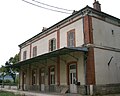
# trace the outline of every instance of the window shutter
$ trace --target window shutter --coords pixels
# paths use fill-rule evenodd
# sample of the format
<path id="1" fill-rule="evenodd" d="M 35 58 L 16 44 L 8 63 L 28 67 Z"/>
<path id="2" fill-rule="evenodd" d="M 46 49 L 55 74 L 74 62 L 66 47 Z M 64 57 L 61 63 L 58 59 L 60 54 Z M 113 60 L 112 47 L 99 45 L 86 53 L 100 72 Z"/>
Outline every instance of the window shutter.
<path id="1" fill-rule="evenodd" d="M 53 42 L 53 50 L 57 49 L 56 48 L 56 39 L 54 37 Z"/>
<path id="2" fill-rule="evenodd" d="M 51 40 L 49 40 L 49 51 L 51 51 Z"/>
<path id="3" fill-rule="evenodd" d="M 74 47 L 75 41 L 74 42 L 75 39 L 74 32 L 71 32 L 71 47 Z"/>
<path id="4" fill-rule="evenodd" d="M 68 43 L 68 47 L 70 47 L 70 32 L 68 32 L 68 41 L 67 39 Z"/>
<path id="5" fill-rule="evenodd" d="M 54 38 L 50 40 L 49 41 L 49 51 L 52 51 L 56 49 L 56 39 Z"/>
<path id="6" fill-rule="evenodd" d="M 69 47 L 72 47 L 73 43 L 72 44 L 73 40 L 72 42 L 73 38 L 73 32 L 69 32 Z"/>

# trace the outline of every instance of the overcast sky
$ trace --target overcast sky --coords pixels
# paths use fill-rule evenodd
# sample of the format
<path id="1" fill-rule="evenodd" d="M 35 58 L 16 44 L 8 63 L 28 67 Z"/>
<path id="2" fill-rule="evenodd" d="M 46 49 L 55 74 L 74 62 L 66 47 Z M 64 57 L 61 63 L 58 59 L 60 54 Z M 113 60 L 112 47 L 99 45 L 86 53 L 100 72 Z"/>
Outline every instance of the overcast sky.
<path id="1" fill-rule="evenodd" d="M 69 16 L 70 14 L 61 13 L 47 10 L 34 6 L 25 2 L 21 0 L 0 0 L 0 65 L 4 65 L 6 61 L 8 61 L 10 57 L 12 57 L 19 52 L 19 48 L 18 45 L 22 43 L 40 32 L 41 32 L 43 26 L 44 27 L 49 27 L 53 25 L 63 19 Z M 94 0 L 48 0 L 36 0 L 53 6 L 54 6 L 63 8 L 71 10 L 79 10 L 83 8 L 87 5 L 88 5 L 93 8 L 93 4 Z M 120 2 L 119 0 L 99 0 L 100 4 L 101 2 L 101 7 L 102 11 L 118 18 L 120 18 L 120 11 L 119 13 L 120 5 L 119 6 Z M 45 7 L 47 6 L 44 6 L 31 0 L 25 0 L 32 3 L 37 4 L 41 6 Z"/>

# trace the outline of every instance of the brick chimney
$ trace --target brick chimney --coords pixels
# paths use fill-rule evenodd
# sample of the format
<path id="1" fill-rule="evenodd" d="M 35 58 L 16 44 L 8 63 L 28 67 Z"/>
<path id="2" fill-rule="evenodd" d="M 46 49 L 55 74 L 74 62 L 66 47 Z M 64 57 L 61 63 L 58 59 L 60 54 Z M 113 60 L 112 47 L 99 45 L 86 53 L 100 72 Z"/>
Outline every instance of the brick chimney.
<path id="1" fill-rule="evenodd" d="M 101 3 L 100 5 L 99 1 L 94 0 L 93 7 L 95 9 L 99 11 L 101 11 Z"/>

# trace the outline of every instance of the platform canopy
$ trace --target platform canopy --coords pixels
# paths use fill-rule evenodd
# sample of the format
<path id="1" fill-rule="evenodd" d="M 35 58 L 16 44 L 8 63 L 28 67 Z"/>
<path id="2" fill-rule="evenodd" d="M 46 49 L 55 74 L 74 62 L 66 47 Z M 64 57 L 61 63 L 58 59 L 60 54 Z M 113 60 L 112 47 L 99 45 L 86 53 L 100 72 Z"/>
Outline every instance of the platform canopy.
<path id="1" fill-rule="evenodd" d="M 8 67 L 15 68 L 20 67 L 24 65 L 31 64 L 35 62 L 38 62 L 42 60 L 46 60 L 51 58 L 56 57 L 63 55 L 70 54 L 72 52 L 77 52 L 75 51 L 82 52 L 86 52 L 89 50 L 85 47 L 73 47 L 71 48 L 66 47 L 50 52 L 37 56 L 23 61 L 21 61 L 13 65 L 5 66 Z"/>

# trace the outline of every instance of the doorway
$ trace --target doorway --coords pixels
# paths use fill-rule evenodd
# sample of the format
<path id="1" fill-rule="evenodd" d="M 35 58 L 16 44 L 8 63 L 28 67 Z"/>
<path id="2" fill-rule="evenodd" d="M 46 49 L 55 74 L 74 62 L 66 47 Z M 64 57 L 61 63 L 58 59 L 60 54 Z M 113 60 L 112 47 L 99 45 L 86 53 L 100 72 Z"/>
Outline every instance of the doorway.
<path id="1" fill-rule="evenodd" d="M 40 76 L 41 74 L 41 81 L 40 79 L 41 83 L 41 91 L 45 91 L 45 71 L 43 67 L 41 70 Z"/>
<path id="2" fill-rule="evenodd" d="M 77 93 L 77 87 L 76 83 L 77 79 L 76 72 L 76 64 L 70 64 L 69 67 L 69 79 L 70 89 L 70 93 Z"/>
<path id="3" fill-rule="evenodd" d="M 25 90 L 26 88 L 26 75 L 24 71 L 22 74 L 22 90 Z"/>

